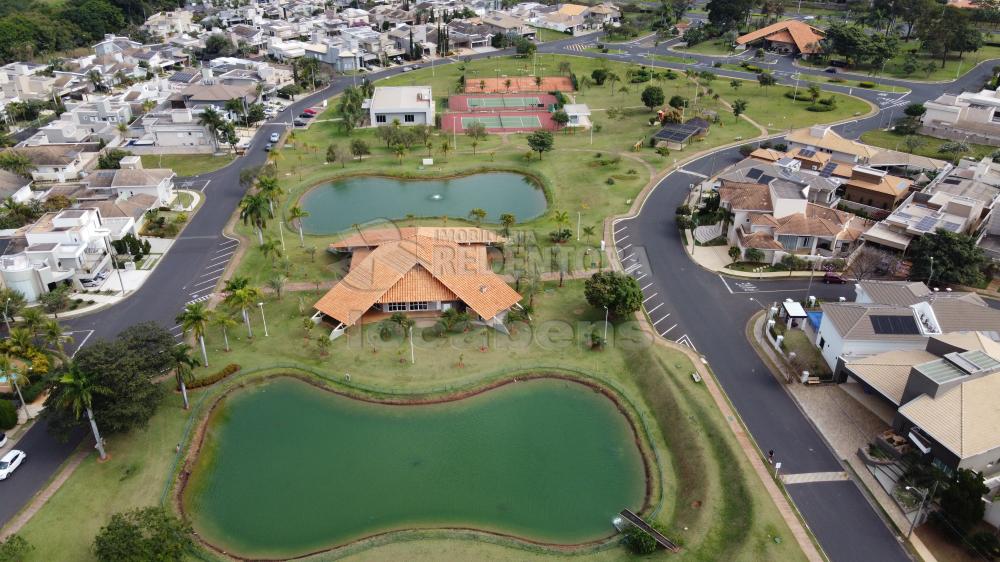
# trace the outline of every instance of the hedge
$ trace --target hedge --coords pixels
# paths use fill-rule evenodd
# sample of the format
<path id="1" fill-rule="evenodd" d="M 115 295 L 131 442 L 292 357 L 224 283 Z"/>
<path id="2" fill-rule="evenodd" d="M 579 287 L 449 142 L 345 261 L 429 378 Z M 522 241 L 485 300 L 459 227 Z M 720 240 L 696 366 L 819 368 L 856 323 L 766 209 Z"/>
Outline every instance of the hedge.
<path id="1" fill-rule="evenodd" d="M 858 83 L 858 86 L 862 88 L 873 88 L 877 85 L 873 82 L 869 81 L 862 81 Z"/>
<path id="2" fill-rule="evenodd" d="M 16 409 L 13 403 L 7 400 L 0 400 L 0 431 L 10 430 L 16 426 L 18 418 Z"/>
<path id="3" fill-rule="evenodd" d="M 835 105 L 817 104 L 812 104 L 808 106 L 807 105 L 806 110 L 814 112 L 826 112 L 831 111 L 835 109 Z"/>
<path id="4" fill-rule="evenodd" d="M 194 389 L 212 385 L 237 372 L 242 368 L 237 364 L 229 364 L 221 370 L 213 374 L 196 380 L 187 386 L 188 389 Z"/>

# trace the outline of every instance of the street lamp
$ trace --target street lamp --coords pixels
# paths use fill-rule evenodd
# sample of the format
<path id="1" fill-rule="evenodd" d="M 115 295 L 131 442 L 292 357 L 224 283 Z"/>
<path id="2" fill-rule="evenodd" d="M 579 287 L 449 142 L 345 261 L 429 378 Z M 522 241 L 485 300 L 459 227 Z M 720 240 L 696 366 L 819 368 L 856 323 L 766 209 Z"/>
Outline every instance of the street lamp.
<path id="1" fill-rule="evenodd" d="M 931 490 L 925 490 L 922 492 L 915 488 L 910 486 L 906 486 L 905 489 L 912 492 L 917 492 L 921 494 L 921 500 L 916 514 L 914 518 L 911 522 L 911 524 L 907 534 L 907 540 L 909 540 L 915 528 L 917 523 L 920 519 L 925 508 L 928 499 L 932 497 L 937 487 L 938 483 L 936 480 Z"/>
<path id="2" fill-rule="evenodd" d="M 9 335 L 11 330 L 8 312 L 9 306 L 11 299 L 9 296 L 6 300 L 4 310 L 4 319 L 7 329 Z"/>
<path id="3" fill-rule="evenodd" d="M 605 310 L 604 333 L 603 338 L 606 344 L 607 340 L 608 320 L 608 316 L 609 310 L 607 306 L 606 305 L 604 306 Z"/>
<path id="4" fill-rule="evenodd" d="M 263 302 L 259 302 L 257 303 L 260 309 L 265 335 L 267 337 L 269 336 L 265 318 L 263 306 L 264 304 Z"/>
<path id="5" fill-rule="evenodd" d="M 929 273 L 927 282 L 928 286 L 930 285 L 932 276 L 933 276 L 934 257 L 930 255 L 930 271 Z"/>

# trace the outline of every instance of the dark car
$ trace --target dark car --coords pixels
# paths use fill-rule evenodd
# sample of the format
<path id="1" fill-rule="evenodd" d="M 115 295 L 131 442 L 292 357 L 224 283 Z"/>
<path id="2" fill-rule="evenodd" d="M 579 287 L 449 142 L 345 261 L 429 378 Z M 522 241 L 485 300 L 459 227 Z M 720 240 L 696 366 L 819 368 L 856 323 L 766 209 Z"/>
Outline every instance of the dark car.
<path id="1" fill-rule="evenodd" d="M 309 113 L 304 112 L 300 114 L 299 113 L 299 118 L 308 119 L 314 117 L 314 115 Z"/>
<path id="2" fill-rule="evenodd" d="M 308 123 L 305 121 L 301 119 L 295 119 L 293 123 L 295 127 L 305 127 Z"/>
<path id="3" fill-rule="evenodd" d="M 266 150 L 264 151 L 270 152 L 273 148 L 273 144 L 271 143 L 267 143 L 264 148 Z"/>
<path id="4" fill-rule="evenodd" d="M 847 280 L 839 274 L 832 272 L 826 272 L 823 277 L 823 283 L 830 284 L 846 284 Z"/>

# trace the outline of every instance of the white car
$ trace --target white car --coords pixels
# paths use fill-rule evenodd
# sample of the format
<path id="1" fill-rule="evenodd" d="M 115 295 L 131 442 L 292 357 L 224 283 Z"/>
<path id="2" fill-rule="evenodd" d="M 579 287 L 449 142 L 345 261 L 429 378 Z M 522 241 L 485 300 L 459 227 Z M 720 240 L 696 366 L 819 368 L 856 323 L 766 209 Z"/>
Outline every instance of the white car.
<path id="1" fill-rule="evenodd" d="M 278 133 L 272 133 L 269 138 L 270 142 L 274 143 L 278 142 L 280 137 Z"/>
<path id="2" fill-rule="evenodd" d="M 5 480 L 23 463 L 26 458 L 26 454 L 22 451 L 14 449 L 10 451 L 0 459 L 0 480 Z"/>

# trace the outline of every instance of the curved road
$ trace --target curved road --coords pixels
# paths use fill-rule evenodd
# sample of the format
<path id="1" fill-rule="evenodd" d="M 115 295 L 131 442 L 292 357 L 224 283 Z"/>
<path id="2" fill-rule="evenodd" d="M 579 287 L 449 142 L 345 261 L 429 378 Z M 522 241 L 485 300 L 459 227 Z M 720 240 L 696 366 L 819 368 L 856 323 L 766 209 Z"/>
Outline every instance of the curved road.
<path id="1" fill-rule="evenodd" d="M 759 308 L 749 297 L 765 302 L 804 295 L 804 281 L 731 281 L 710 273 L 692 263 L 681 246 L 672 211 L 682 201 L 690 185 L 741 159 L 736 149 L 723 149 L 688 163 L 659 182 L 636 217 L 618 222 L 612 230 L 625 269 L 640 279 L 654 326 L 664 337 L 699 349 L 705 356 L 762 450 L 774 449 L 785 473 L 843 471 L 840 461 L 750 347 L 742 332 L 745 319 Z M 340 76 L 325 89 L 297 101 L 258 131 L 248 153 L 224 169 L 194 178 L 207 199 L 149 279 L 133 296 L 106 310 L 66 322 L 81 347 L 92 338 L 110 338 L 132 324 L 150 320 L 171 328 L 174 317 L 188 301 L 205 296 L 216 283 L 212 281 L 230 260 L 237 243 L 221 234 L 245 192 L 238 182 L 240 168 L 262 165 L 268 156 L 262 148 L 271 132 L 280 132 L 301 110 L 341 92 L 352 80 Z M 790 485 L 789 492 L 832 560 L 908 560 L 907 554 L 852 481 L 828 483 Z M 44 486 L 80 441 L 79 433 L 66 444 L 54 440 L 40 423 L 27 432 L 17 446 L 28 452 L 31 462 L 0 488 L 0 526 L 6 523 Z M 992 62 L 988 60 L 954 83 L 924 84 L 880 80 L 912 89 L 908 96 L 858 89 L 850 92 L 887 111 L 835 127 L 849 139 L 891 122 L 892 112 L 909 102 L 926 101 L 946 91 L 959 92 L 986 82 Z M 607 56 L 581 50 L 599 36 L 586 36 L 541 44 L 538 53 L 555 53 L 608 59 L 665 68 L 709 70 L 720 76 L 755 79 L 754 74 L 714 68 L 710 65 L 721 58 L 684 54 L 698 62 L 694 66 L 650 61 L 650 53 L 667 54 L 667 45 L 647 49 L 638 43 L 621 45 L 627 54 Z M 780 83 L 793 84 L 795 74 L 829 78 L 829 73 L 797 68 L 787 57 L 777 57 L 771 67 Z M 845 288 L 814 285 L 810 293 L 827 299 L 847 293 Z M 374 80 L 400 73 L 398 68 L 370 75 Z M 822 84 L 824 90 L 848 93 L 847 86 Z M 480 58 L 503 52 L 472 56 Z"/>

